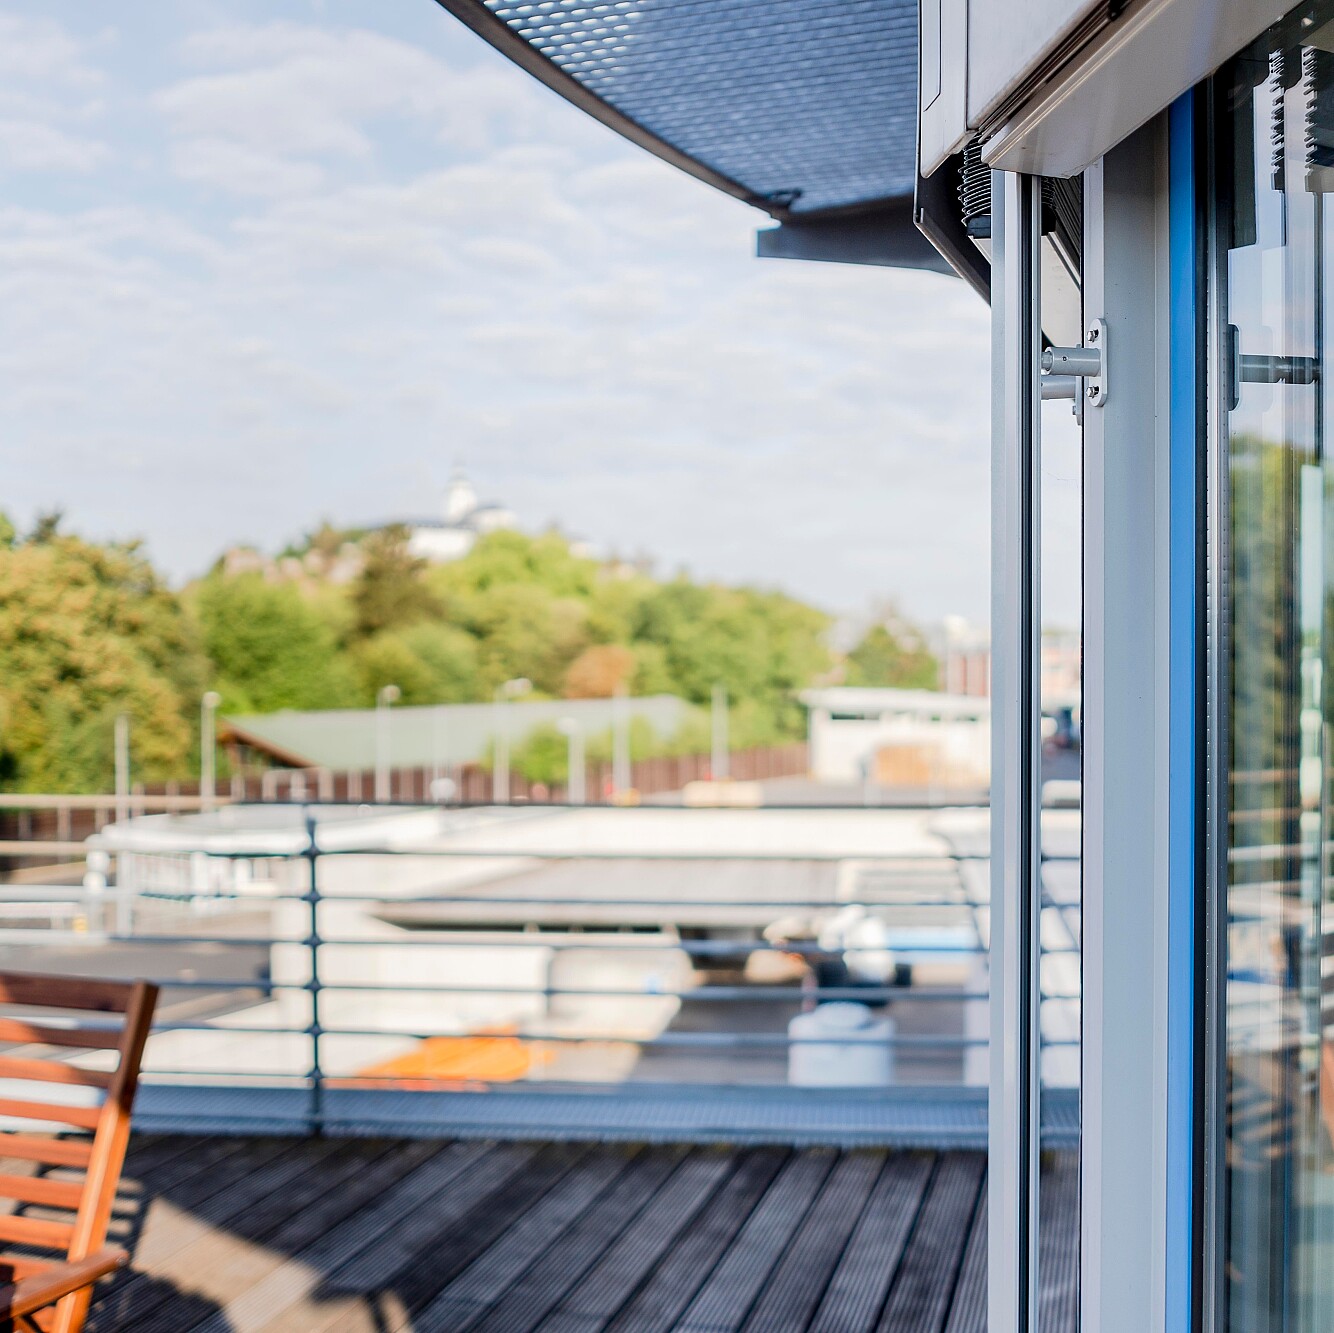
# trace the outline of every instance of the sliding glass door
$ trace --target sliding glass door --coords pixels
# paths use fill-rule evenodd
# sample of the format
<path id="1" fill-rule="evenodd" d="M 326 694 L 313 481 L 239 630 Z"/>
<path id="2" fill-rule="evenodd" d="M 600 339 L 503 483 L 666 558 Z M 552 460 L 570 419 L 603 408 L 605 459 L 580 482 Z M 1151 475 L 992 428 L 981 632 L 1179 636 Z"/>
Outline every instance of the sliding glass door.
<path id="1" fill-rule="evenodd" d="M 1334 713 L 1334 477 L 1327 436 L 1331 387 L 1323 366 L 1331 309 L 1334 166 L 1334 2 L 1298 11 L 1236 59 L 1216 79 L 1214 236 L 1220 312 L 1214 371 L 1219 431 L 1221 567 L 1214 572 L 1220 605 L 1224 761 L 1218 768 L 1219 852 L 1218 1113 L 1220 1123 L 1218 1325 L 1238 1333 L 1314 1332 L 1334 1328 L 1334 1058 L 1325 1003 L 1334 926 L 1330 871 L 1331 723 Z"/>

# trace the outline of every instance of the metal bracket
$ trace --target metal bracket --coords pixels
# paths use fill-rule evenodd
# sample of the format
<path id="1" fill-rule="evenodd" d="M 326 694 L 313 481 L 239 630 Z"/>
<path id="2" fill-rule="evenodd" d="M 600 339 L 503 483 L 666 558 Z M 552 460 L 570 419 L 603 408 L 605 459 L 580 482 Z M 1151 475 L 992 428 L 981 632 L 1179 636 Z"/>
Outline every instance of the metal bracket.
<path id="1" fill-rule="evenodd" d="M 1043 398 L 1071 397 L 1075 400 L 1077 416 L 1083 403 L 1096 407 L 1104 406 L 1108 392 L 1107 357 L 1106 348 L 1107 338 L 1105 320 L 1098 318 L 1090 322 L 1085 337 L 1085 345 L 1077 347 L 1048 347 L 1042 352 Z M 1082 394 L 1078 383 L 1084 381 Z"/>

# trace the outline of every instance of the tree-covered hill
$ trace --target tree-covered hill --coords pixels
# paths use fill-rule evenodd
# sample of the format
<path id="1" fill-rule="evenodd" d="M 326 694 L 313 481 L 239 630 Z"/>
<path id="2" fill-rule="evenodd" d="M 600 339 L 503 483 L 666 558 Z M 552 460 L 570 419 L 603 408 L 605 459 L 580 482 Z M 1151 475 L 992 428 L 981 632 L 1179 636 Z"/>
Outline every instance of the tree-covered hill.
<path id="1" fill-rule="evenodd" d="M 728 690 L 734 745 L 766 744 L 803 735 L 804 719 L 794 693 L 815 681 L 848 677 L 865 684 L 929 684 L 934 664 L 909 626 L 877 627 L 843 665 L 829 650 L 827 614 L 779 591 L 653 577 L 638 567 L 583 557 L 559 534 L 490 533 L 464 559 L 430 567 L 410 554 L 404 529 L 342 534 L 326 526 L 275 560 L 226 558 L 178 594 L 171 590 L 135 544 L 100 546 L 63 533 L 47 518 L 24 539 L 0 526 L 0 785 L 9 790 L 91 791 L 108 789 L 112 775 L 112 726 L 120 711 L 132 717 L 136 781 L 189 777 L 197 765 L 199 700 L 210 687 L 222 693 L 224 713 L 371 706 L 381 686 L 395 683 L 405 704 L 453 703 L 490 699 L 500 684 L 521 676 L 548 697 L 606 697 L 622 687 L 635 694 L 673 693 L 704 706 L 717 682 Z"/>

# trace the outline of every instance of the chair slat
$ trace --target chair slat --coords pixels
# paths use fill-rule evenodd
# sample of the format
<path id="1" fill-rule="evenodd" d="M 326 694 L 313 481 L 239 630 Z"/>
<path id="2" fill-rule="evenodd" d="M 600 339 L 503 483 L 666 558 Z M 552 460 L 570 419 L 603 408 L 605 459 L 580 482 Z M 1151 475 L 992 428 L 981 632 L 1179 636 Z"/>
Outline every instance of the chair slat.
<path id="1" fill-rule="evenodd" d="M 57 1061 L 0 1055 L 0 1078 L 8 1078 L 65 1084 L 105 1089 L 110 1086 L 115 1074 L 110 1072 L 83 1068 Z"/>
<path id="2" fill-rule="evenodd" d="M 0 1017 L 0 1041 L 88 1049 L 118 1049 L 121 1039 L 121 1029 L 78 1027 L 64 1028 L 29 1022 L 20 1019 Z"/>
<path id="3" fill-rule="evenodd" d="M 15 1133 L 0 1136 L 0 1157 L 37 1162 L 48 1165 L 82 1168 L 89 1164 L 92 1153 L 92 1143 L 86 1140 L 49 1138 Z"/>
<path id="4" fill-rule="evenodd" d="M 84 1168 L 84 1181 L 75 1185 L 18 1175 L 0 1176 L 0 1194 L 44 1208 L 73 1209 L 72 1222 L 57 1222 L 43 1218 L 0 1214 L 0 1242 L 64 1250 L 63 1261 L 36 1275 L 0 1287 L 0 1323 L 33 1333 L 78 1333 L 83 1328 L 95 1280 L 126 1260 L 123 1251 L 105 1248 L 105 1239 L 122 1172 L 140 1066 L 159 991 L 147 982 L 124 984 L 0 973 L 0 1004 L 39 1004 L 55 1009 L 109 1009 L 126 1015 L 115 1047 L 119 1056 L 114 1073 L 88 1069 L 56 1060 L 0 1055 L 0 1079 L 26 1079 L 107 1090 L 101 1107 L 57 1107 L 48 1102 L 0 1099 L 0 1114 L 28 1114 L 95 1130 L 90 1143 L 12 1133 L 0 1135 L 0 1157 Z M 5 1018 L 0 1040 L 31 1041 L 36 1024 Z M 90 1034 L 61 1030 L 68 1046 Z"/>
<path id="5" fill-rule="evenodd" d="M 75 1106 L 40 1101 L 0 1098 L 0 1116 L 41 1121 L 91 1130 L 96 1128 L 101 1115 L 99 1107 Z M 0 1135 L 0 1157 L 4 1156 L 4 1138 Z"/>
<path id="6" fill-rule="evenodd" d="M 53 1180 L 45 1177 L 0 1174 L 0 1197 L 23 1203 L 63 1208 L 77 1209 L 83 1194 L 83 1183 Z M 0 1267 L 5 1262 L 0 1258 Z"/>
<path id="7" fill-rule="evenodd" d="M 0 1254 L 0 1281 L 10 1282 L 39 1274 L 54 1267 L 53 1261 L 27 1256 Z"/>
<path id="8" fill-rule="evenodd" d="M 73 1223 L 48 1221 L 40 1219 L 0 1214 L 0 1241 L 64 1250 L 68 1249 L 74 1230 Z"/>
<path id="9" fill-rule="evenodd" d="M 55 1009 L 71 1009 L 122 1013 L 127 1010 L 135 989 L 134 984 L 86 978 L 23 973 L 1 973 L 0 978 L 0 1004 L 39 1006 Z"/>

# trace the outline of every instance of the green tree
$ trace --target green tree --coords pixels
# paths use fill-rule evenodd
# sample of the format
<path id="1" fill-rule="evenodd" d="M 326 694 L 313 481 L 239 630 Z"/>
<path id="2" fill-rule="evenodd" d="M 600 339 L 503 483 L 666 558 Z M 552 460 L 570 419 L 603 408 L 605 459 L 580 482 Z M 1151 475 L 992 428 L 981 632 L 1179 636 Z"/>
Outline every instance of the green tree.
<path id="1" fill-rule="evenodd" d="M 732 701 L 750 700 L 772 716 L 775 737 L 801 736 L 805 717 L 794 693 L 830 667 L 826 641 L 828 616 L 780 592 L 695 584 L 679 578 L 657 587 L 641 604 L 635 638 L 659 646 L 667 673 L 682 696 L 701 705 L 709 700 L 714 684 L 724 684 Z"/>
<path id="2" fill-rule="evenodd" d="M 281 709 L 322 709 L 355 706 L 360 700 L 354 675 L 326 621 L 291 584 L 271 584 L 255 573 L 232 578 L 212 576 L 196 588 L 195 605 L 206 650 L 216 670 L 226 709 L 263 712 Z"/>
<path id="3" fill-rule="evenodd" d="M 442 615 L 443 607 L 424 579 L 427 563 L 410 552 L 407 530 L 403 525 L 394 525 L 369 535 L 363 542 L 364 565 L 352 589 L 351 597 L 355 634 L 369 636 L 385 630 L 399 628 Z"/>
<path id="4" fill-rule="evenodd" d="M 544 589 L 554 597 L 589 599 L 602 573 L 597 562 L 575 554 L 566 539 L 554 531 L 534 537 L 510 530 L 501 530 L 483 535 L 465 558 L 435 568 L 431 572 L 430 581 L 435 591 L 447 601 L 454 595 L 470 595 L 509 585 L 529 585 Z"/>
<path id="5" fill-rule="evenodd" d="M 475 701 L 483 697 L 477 640 L 457 626 L 439 623 L 421 623 L 402 631 L 400 637 L 405 644 L 429 669 L 432 681 L 432 703 L 463 703 Z"/>
<path id="6" fill-rule="evenodd" d="M 195 751 L 198 702 L 209 671 L 194 628 L 180 604 L 134 545 L 96 546 L 51 528 L 38 539 L 0 547 L 0 761 L 5 785 L 18 790 L 84 791 L 109 789 L 112 773 L 112 731 L 117 713 L 131 716 L 134 777 L 153 782 L 188 771 Z"/>
<path id="7" fill-rule="evenodd" d="M 467 634 L 448 626 L 423 623 L 402 631 L 385 631 L 354 643 L 350 651 L 363 702 L 371 705 L 382 686 L 393 684 L 400 688 L 405 705 L 427 705 L 471 701 L 480 697 L 476 644 Z"/>
<path id="8" fill-rule="evenodd" d="M 544 723 L 531 730 L 513 750 L 510 761 L 512 769 L 530 782 L 541 782 L 550 787 L 565 784 L 568 778 L 568 740 L 553 723 Z"/>
<path id="9" fill-rule="evenodd" d="M 847 684 L 857 686 L 932 689 L 939 687 L 940 665 L 917 628 L 895 615 L 871 627 L 847 657 Z"/>

